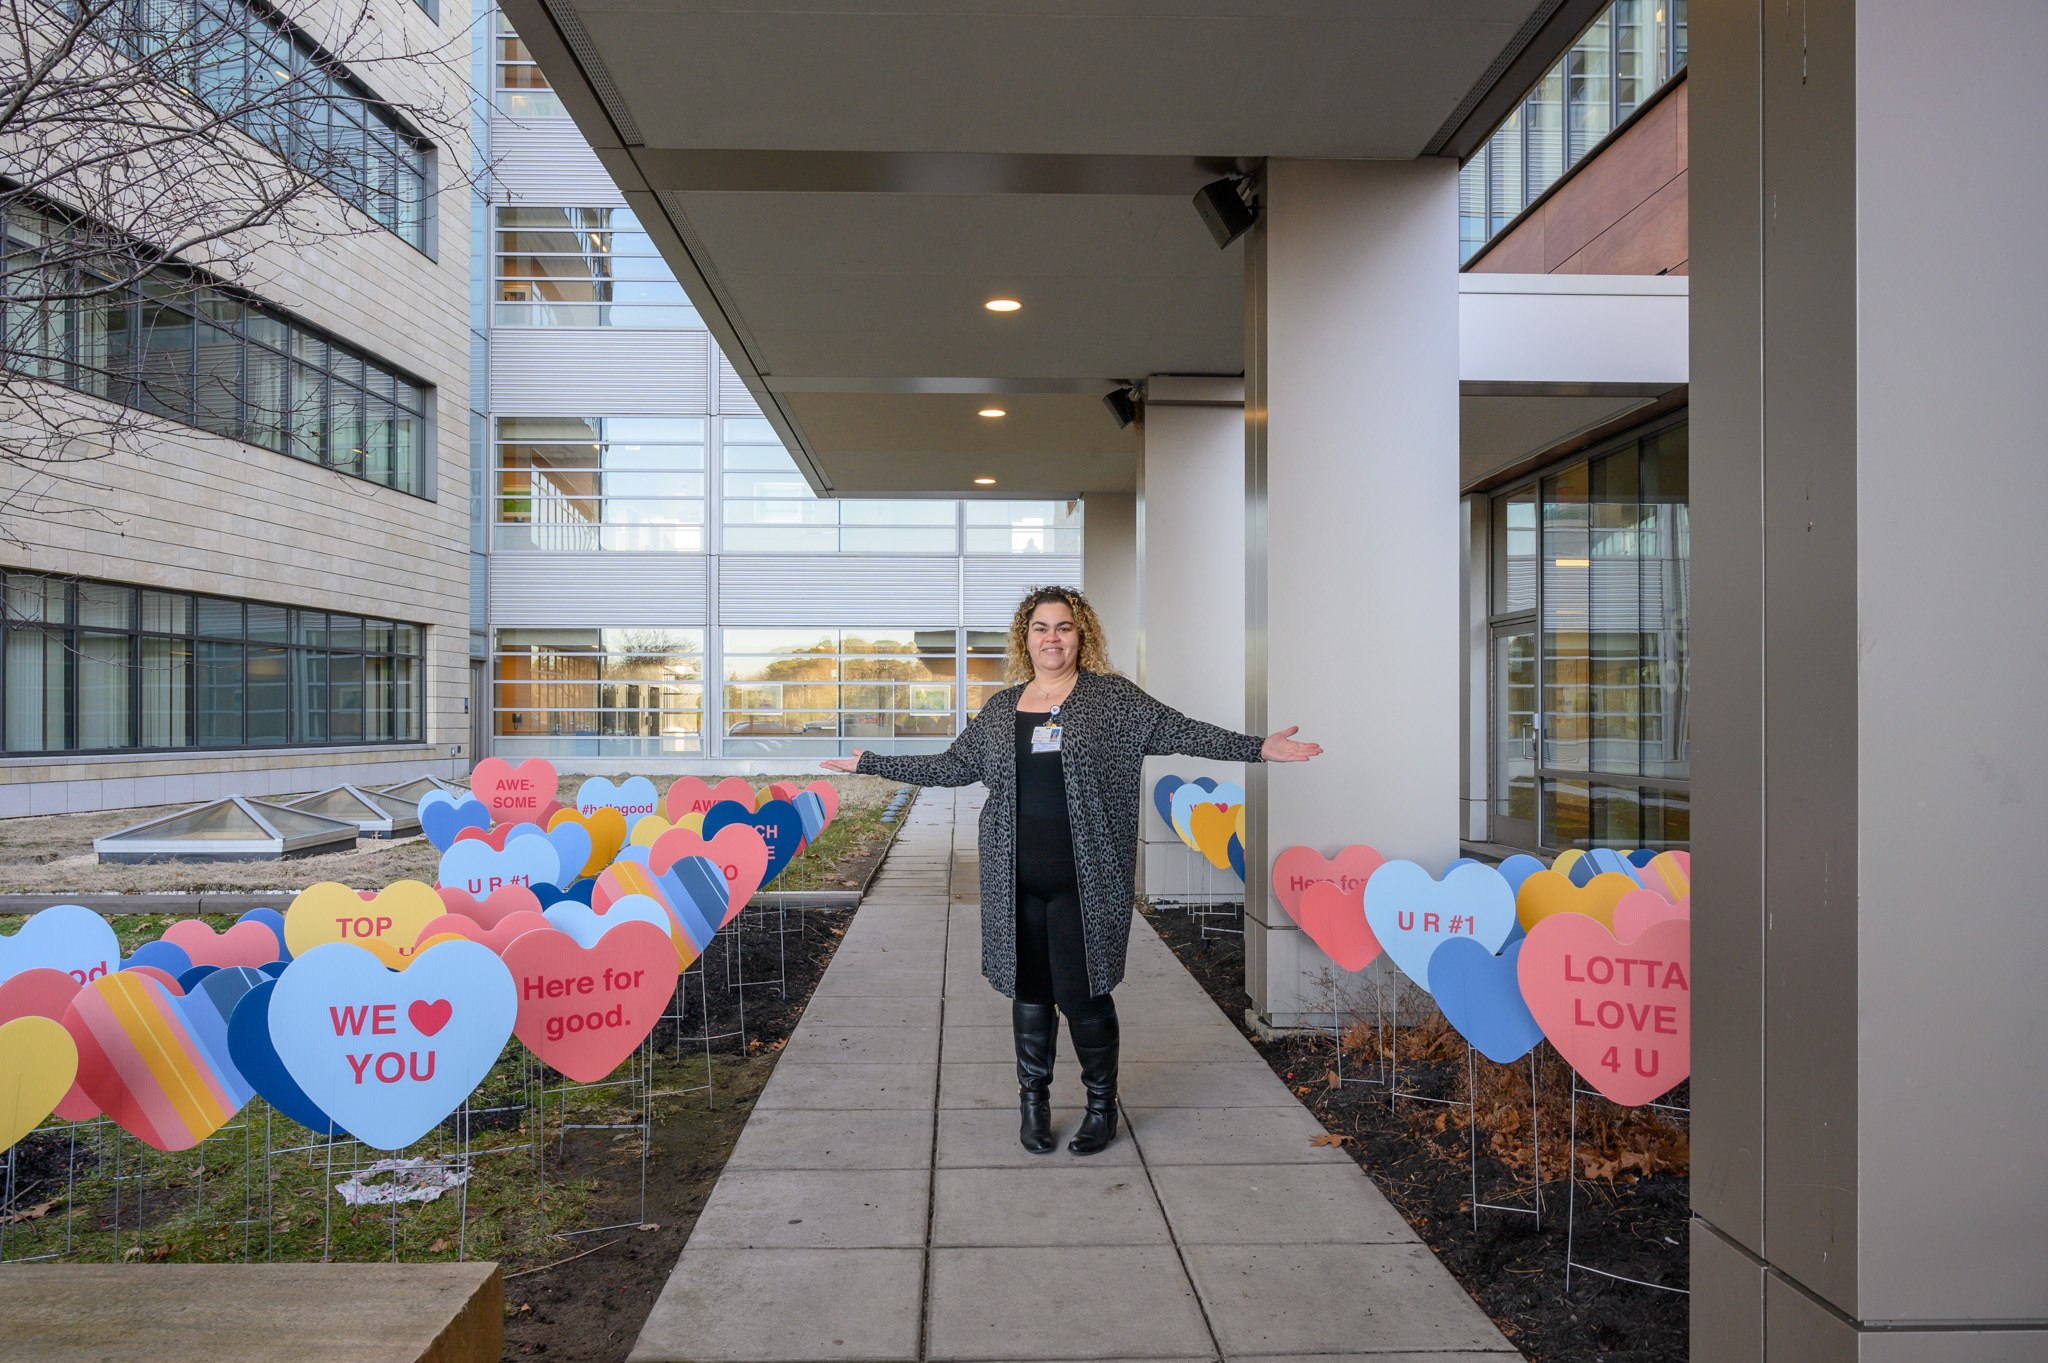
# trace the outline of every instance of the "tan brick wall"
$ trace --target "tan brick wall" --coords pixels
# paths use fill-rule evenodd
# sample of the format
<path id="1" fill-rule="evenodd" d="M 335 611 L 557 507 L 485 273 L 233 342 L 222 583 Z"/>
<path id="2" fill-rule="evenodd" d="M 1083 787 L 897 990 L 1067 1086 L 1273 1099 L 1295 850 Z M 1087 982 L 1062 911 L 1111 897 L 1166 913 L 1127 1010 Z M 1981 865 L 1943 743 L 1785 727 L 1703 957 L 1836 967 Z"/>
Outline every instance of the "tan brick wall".
<path id="1" fill-rule="evenodd" d="M 396 781 L 462 744 L 464 759 L 435 762 L 437 772 L 468 766 L 468 570 L 469 202 L 466 143 L 440 146 L 434 259 L 335 200 L 333 216 L 352 225 L 347 233 L 260 248 L 247 257 L 252 292 L 431 384 L 433 500 L 318 469 L 279 453 L 181 428 L 144 450 L 126 450 L 80 467 L 71 495 L 94 483 L 109 490 L 90 494 L 103 516 L 26 519 L 12 525 L 21 544 L 0 542 L 0 565 L 405 619 L 427 626 L 427 739 L 429 746 L 330 756 L 318 750 L 260 757 L 217 754 L 86 761 L 0 760 L 0 786 L 54 782 L 110 783 L 162 776 L 389 765 Z M 360 64 L 359 75 L 377 94 L 406 104 L 437 100 L 460 116 L 469 102 L 468 5 L 451 0 L 438 27 L 410 0 L 370 0 L 372 21 L 387 52 L 445 47 L 445 61 Z M 316 37 L 359 13 L 356 6 L 286 7 Z M 17 487 L 20 473 L 0 473 L 0 484 Z M 312 790 L 330 780 L 276 786 Z"/>

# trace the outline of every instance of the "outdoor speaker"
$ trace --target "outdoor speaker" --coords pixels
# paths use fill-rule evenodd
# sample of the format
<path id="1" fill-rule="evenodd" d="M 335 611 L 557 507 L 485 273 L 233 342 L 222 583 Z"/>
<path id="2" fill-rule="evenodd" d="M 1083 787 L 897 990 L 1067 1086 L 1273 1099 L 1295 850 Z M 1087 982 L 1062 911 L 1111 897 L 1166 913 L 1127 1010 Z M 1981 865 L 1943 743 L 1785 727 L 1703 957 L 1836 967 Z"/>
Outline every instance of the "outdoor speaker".
<path id="1" fill-rule="evenodd" d="M 1120 430 L 1129 427 L 1138 416 L 1138 408 L 1131 387 L 1122 387 L 1103 395 L 1104 404 L 1110 412 Z"/>
<path id="2" fill-rule="evenodd" d="M 1236 182 L 1228 178 L 1215 181 L 1203 187 L 1193 197 L 1194 206 L 1220 249 L 1227 247 L 1253 225 L 1256 219 L 1256 211 L 1245 203 L 1238 191 Z"/>

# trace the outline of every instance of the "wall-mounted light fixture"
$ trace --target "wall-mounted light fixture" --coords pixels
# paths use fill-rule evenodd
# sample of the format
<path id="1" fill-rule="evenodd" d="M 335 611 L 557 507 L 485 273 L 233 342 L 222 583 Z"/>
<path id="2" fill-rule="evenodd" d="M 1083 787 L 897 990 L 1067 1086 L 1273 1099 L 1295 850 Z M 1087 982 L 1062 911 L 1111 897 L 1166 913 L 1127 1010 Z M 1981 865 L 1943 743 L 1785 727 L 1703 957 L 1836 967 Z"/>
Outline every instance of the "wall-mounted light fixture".
<path id="1" fill-rule="evenodd" d="M 1249 183 L 1242 179 L 1224 178 L 1203 186 L 1193 197 L 1194 206 L 1220 249 L 1226 248 L 1252 226 L 1257 218 L 1257 209 L 1245 199 L 1242 186 Z"/>

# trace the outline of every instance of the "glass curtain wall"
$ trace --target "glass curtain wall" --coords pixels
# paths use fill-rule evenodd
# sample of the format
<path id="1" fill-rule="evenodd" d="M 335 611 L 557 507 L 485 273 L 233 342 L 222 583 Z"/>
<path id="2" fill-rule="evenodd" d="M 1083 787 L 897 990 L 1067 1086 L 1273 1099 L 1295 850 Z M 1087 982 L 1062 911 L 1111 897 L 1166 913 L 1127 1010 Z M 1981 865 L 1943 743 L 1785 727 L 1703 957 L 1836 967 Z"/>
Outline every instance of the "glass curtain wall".
<path id="1" fill-rule="evenodd" d="M 495 14 L 495 107 L 501 113 L 516 118 L 566 116 L 566 111 L 541 70 L 505 15 Z"/>
<path id="2" fill-rule="evenodd" d="M 1462 167 L 1460 183 L 1461 261 L 1468 261 L 1523 211 L 1688 64 L 1687 0 L 1615 0 L 1545 74 L 1482 148 Z"/>
<path id="3" fill-rule="evenodd" d="M 956 732 L 957 629 L 727 629 L 723 631 L 724 749 L 726 755 L 839 753 L 844 739 L 854 746 L 904 739 L 949 739 Z"/>
<path id="4" fill-rule="evenodd" d="M 5 608 L 5 644 L 0 650 L 0 726 L 8 754 L 417 742 L 423 738 L 424 630 L 416 624 L 111 584 L 8 573 L 0 592 Z"/>
<path id="5" fill-rule="evenodd" d="M 495 750 L 501 755 L 602 755 L 646 757 L 703 753 L 704 680 L 704 631 L 667 629 L 510 629 L 498 631 L 494 709 Z"/>
<path id="6" fill-rule="evenodd" d="M 705 548 L 705 420 L 700 418 L 507 418 L 499 421 L 494 549 L 560 552 L 609 551 L 702 552 Z"/>
<path id="7" fill-rule="evenodd" d="M 496 209 L 494 325 L 526 327 L 700 328 L 701 319 L 632 211 L 621 207 L 500 207 Z"/>
<path id="8" fill-rule="evenodd" d="M 46 280 L 42 259 L 75 257 L 80 230 L 50 217 L 16 212 L 4 220 L 5 275 L 0 277 L 0 355 L 14 368 L 152 415 L 253 444 L 412 494 L 425 495 L 428 434 L 425 387 L 386 364 L 264 306 L 210 286 L 193 272 L 167 266 L 151 272 L 140 289 L 115 288 L 76 271 L 70 280 Z M 5 303 L 5 294 L 36 294 L 36 303 Z M 60 290 L 74 297 L 51 301 Z"/>
<path id="9" fill-rule="evenodd" d="M 1494 496 L 1491 509 L 1492 787 L 1493 837 L 1505 844 L 1560 849 L 1573 847 L 1682 848 L 1689 845 L 1689 542 L 1687 427 L 1682 421 Z"/>

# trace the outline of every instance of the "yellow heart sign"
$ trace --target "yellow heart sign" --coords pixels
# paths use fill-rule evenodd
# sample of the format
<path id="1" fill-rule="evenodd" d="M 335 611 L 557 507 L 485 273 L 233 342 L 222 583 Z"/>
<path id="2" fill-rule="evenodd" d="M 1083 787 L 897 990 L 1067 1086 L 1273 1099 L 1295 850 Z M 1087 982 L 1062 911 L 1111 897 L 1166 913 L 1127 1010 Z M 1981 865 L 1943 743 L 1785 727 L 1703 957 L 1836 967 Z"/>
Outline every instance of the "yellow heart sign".
<path id="1" fill-rule="evenodd" d="M 47 1118 L 72 1087 L 78 1070 L 78 1049 L 70 1033 L 61 1023 L 46 1017 L 30 1015 L 0 1024 L 0 1149 L 10 1148 Z"/>
<path id="2" fill-rule="evenodd" d="M 367 901 L 347 886 L 332 882 L 317 883 L 298 894 L 285 914 L 285 943 L 295 958 L 327 942 L 344 941 L 372 951 L 390 968 L 403 970 L 419 952 L 418 939 L 428 925 L 447 912 L 446 903 L 432 887 L 416 880 L 399 880 Z"/>
<path id="3" fill-rule="evenodd" d="M 1234 807 L 1234 830 L 1241 847 L 1247 845 L 1248 841 L 1246 831 L 1247 813 L 1248 805 L 1240 804 Z"/>
<path id="4" fill-rule="evenodd" d="M 1568 877 L 1553 870 L 1539 870 L 1527 876 L 1516 895 L 1517 916 L 1526 932 L 1543 919 L 1559 913 L 1575 913 L 1594 919 L 1612 932 L 1614 906 L 1622 897 L 1643 887 L 1630 876 L 1619 872 L 1608 872 L 1596 876 L 1584 887 L 1574 886 Z"/>
<path id="5" fill-rule="evenodd" d="M 1230 869 L 1228 846 L 1236 826 L 1234 810 L 1208 803 L 1194 805 L 1190 812 L 1189 823 L 1196 848 L 1217 869 Z"/>
<path id="6" fill-rule="evenodd" d="M 567 823 L 580 824 L 590 834 L 592 850 L 589 858 L 572 879 L 592 878 L 611 863 L 626 842 L 627 830 L 623 814 L 617 807 L 598 807 L 589 815 L 567 808 L 557 811 L 547 824 L 547 830 L 551 831 Z M 646 815 L 643 820 L 657 816 Z"/>

